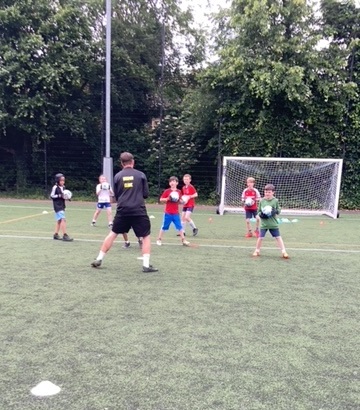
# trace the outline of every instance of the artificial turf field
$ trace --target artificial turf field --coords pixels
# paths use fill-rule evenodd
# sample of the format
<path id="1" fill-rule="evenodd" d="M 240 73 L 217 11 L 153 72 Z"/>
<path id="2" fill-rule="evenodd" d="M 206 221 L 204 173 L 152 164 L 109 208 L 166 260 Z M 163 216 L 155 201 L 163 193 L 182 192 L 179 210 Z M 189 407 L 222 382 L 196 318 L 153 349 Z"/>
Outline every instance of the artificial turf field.
<path id="1" fill-rule="evenodd" d="M 68 233 L 76 239 L 71 243 L 53 240 L 54 217 L 50 201 L 13 201 L 0 199 L 0 307 L 0 409 L 109 410 L 261 410 L 335 410 L 360 409 L 360 280 L 359 214 L 343 215 L 337 220 L 321 217 L 296 217 L 298 222 L 280 224 L 280 230 L 291 259 L 283 261 L 273 239 L 266 237 L 260 258 L 252 258 L 256 238 L 244 239 L 245 225 L 243 215 L 216 215 L 214 210 L 198 207 L 194 216 L 200 234 L 193 239 L 188 229 L 188 237 L 197 247 L 183 248 L 173 229 L 164 235 L 162 248 L 154 245 L 162 217 L 162 207 L 149 207 L 153 227 L 151 263 L 159 269 L 159 273 L 141 274 L 140 253 L 133 234 L 131 249 L 123 250 L 121 237 L 98 270 L 90 267 L 108 230 L 105 214 L 101 214 L 96 228 L 90 226 L 95 204 L 71 202 L 67 209 Z M 62 388 L 56 396 L 38 398 L 29 392 L 33 387 L 46 379 Z"/>

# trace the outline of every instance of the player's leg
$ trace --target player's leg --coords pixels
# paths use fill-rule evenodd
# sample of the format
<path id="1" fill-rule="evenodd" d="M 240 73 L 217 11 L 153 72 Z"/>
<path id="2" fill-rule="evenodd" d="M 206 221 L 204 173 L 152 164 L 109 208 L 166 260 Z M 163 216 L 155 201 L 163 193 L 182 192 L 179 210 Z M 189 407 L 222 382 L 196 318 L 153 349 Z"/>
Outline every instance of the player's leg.
<path id="1" fill-rule="evenodd" d="M 183 207 L 183 209 L 181 215 L 181 222 L 184 233 L 185 233 L 186 229 L 187 222 L 186 217 L 186 207 Z"/>
<path id="2" fill-rule="evenodd" d="M 186 240 L 184 233 L 184 232 L 180 218 L 179 214 L 174 214 L 176 215 L 172 215 L 172 221 L 174 224 L 176 229 L 179 233 L 181 240 L 182 244 L 185 246 L 189 246 L 190 244 L 190 242 Z"/>
<path id="3" fill-rule="evenodd" d="M 148 215 L 132 217 L 130 221 L 135 234 L 138 238 L 141 237 L 142 239 L 142 248 L 143 272 L 147 273 L 156 272 L 159 270 L 151 265 L 150 266 L 151 244 L 151 224 Z"/>
<path id="4" fill-rule="evenodd" d="M 55 240 L 60 240 L 63 238 L 59 235 L 61 224 L 62 214 L 56 213 L 55 214 L 55 218 L 56 220 L 54 233 L 53 238 Z"/>
<path id="5" fill-rule="evenodd" d="M 122 234 L 124 241 L 123 249 L 124 248 L 129 248 L 130 246 L 130 242 L 128 238 L 128 234 L 129 233 L 125 232 Z"/>
<path id="6" fill-rule="evenodd" d="M 94 226 L 95 226 L 97 219 L 102 209 L 102 205 L 99 203 L 97 203 L 97 207 L 95 213 L 94 213 L 91 225 Z"/>
<path id="7" fill-rule="evenodd" d="M 280 235 L 279 228 L 270 230 L 270 232 L 275 239 L 280 250 L 281 250 L 282 256 L 283 258 L 288 259 L 289 256 L 288 255 L 282 238 Z"/>
<path id="8" fill-rule="evenodd" d="M 254 219 L 255 217 L 255 228 L 254 235 L 257 239 L 259 237 L 260 233 L 259 229 L 260 223 L 260 219 L 257 214 L 257 211 L 252 211 L 253 217 Z"/>
<path id="9" fill-rule="evenodd" d="M 245 237 L 248 238 L 252 237 L 253 236 L 251 226 L 250 220 L 252 216 L 252 212 L 248 210 L 245 210 L 245 214 L 246 228 L 246 232 Z"/>
<path id="10" fill-rule="evenodd" d="M 258 238 L 257 239 L 256 244 L 256 248 L 253 254 L 253 256 L 260 256 L 260 252 L 262 245 L 262 243 L 267 231 L 267 229 L 260 229 L 260 233 Z"/>
<path id="11" fill-rule="evenodd" d="M 189 223 L 191 227 L 193 232 L 193 236 L 196 236 L 198 233 L 198 228 L 197 228 L 195 223 L 192 218 L 192 214 L 194 210 L 194 207 L 187 207 L 186 209 L 185 218 L 186 222 L 188 222 Z"/>
<path id="12" fill-rule="evenodd" d="M 106 206 L 106 211 L 107 215 L 108 223 L 109 228 L 112 228 L 113 224 L 112 215 L 112 208 L 110 203 L 107 203 Z"/>
<path id="13" fill-rule="evenodd" d="M 160 246 L 162 245 L 162 238 L 165 231 L 168 231 L 172 220 L 171 215 L 165 213 L 163 219 L 162 227 L 161 228 L 159 232 L 158 238 L 156 242 L 157 245 Z"/>
<path id="14" fill-rule="evenodd" d="M 108 251 L 110 250 L 115 240 L 119 234 L 123 234 L 124 232 L 128 232 L 131 226 L 127 218 L 123 218 L 116 214 L 114 219 L 114 223 L 111 231 L 104 240 L 97 257 L 91 264 L 91 266 L 96 268 L 101 266 L 103 260 Z"/>
<path id="15" fill-rule="evenodd" d="M 62 218 L 58 221 L 60 222 L 59 230 L 61 230 L 63 234 L 62 240 L 70 242 L 74 240 L 73 239 L 72 237 L 71 239 L 67 233 L 67 226 L 66 222 L 65 213 L 64 211 L 61 211 L 57 214 Z"/>

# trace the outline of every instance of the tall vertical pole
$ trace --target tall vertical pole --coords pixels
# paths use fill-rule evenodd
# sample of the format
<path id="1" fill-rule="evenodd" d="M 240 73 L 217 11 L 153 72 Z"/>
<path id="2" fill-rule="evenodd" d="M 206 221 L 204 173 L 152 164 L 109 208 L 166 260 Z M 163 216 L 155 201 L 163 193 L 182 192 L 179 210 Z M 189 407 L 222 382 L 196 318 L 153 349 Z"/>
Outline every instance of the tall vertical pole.
<path id="1" fill-rule="evenodd" d="M 103 173 L 107 178 L 108 182 L 112 185 L 113 181 L 113 161 L 110 156 L 110 152 L 111 114 L 111 30 L 112 8 L 111 0 L 106 0 L 106 68 L 105 103 L 105 109 L 106 113 L 105 122 L 105 156 L 103 159 Z"/>
<path id="2" fill-rule="evenodd" d="M 161 62 L 160 85 L 160 111 L 159 116 L 160 114 L 159 125 L 159 151 L 158 174 L 158 194 L 160 199 L 161 190 L 162 168 L 162 151 L 163 123 L 164 103 L 163 92 L 164 80 L 165 58 L 165 19 L 163 15 L 162 29 L 161 32 Z"/>

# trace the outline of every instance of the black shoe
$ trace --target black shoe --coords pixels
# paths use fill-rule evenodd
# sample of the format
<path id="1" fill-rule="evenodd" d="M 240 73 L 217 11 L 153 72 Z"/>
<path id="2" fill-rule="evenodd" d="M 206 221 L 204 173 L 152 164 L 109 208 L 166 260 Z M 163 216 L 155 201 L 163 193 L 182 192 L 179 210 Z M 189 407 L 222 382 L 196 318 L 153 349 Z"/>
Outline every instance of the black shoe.
<path id="1" fill-rule="evenodd" d="M 91 264 L 92 267 L 97 268 L 101 266 L 102 262 L 102 260 L 94 260 Z"/>
<path id="2" fill-rule="evenodd" d="M 130 247 L 130 242 L 125 242 L 123 246 L 123 248 L 127 249 L 128 248 Z"/>
<path id="3" fill-rule="evenodd" d="M 63 236 L 62 240 L 65 241 L 70 241 L 68 242 L 73 241 L 73 238 L 71 238 L 68 236 L 69 235 L 65 233 Z"/>
<path id="4" fill-rule="evenodd" d="M 196 236 L 198 233 L 198 228 L 194 228 L 193 231 L 193 236 Z"/>
<path id="5" fill-rule="evenodd" d="M 56 240 L 62 240 L 62 238 L 58 235 L 60 234 L 56 233 L 53 235 L 53 239 Z"/>
<path id="6" fill-rule="evenodd" d="M 144 267 L 143 265 L 143 270 L 141 271 L 145 273 L 158 272 L 158 269 L 154 267 L 151 265 L 148 267 Z"/>

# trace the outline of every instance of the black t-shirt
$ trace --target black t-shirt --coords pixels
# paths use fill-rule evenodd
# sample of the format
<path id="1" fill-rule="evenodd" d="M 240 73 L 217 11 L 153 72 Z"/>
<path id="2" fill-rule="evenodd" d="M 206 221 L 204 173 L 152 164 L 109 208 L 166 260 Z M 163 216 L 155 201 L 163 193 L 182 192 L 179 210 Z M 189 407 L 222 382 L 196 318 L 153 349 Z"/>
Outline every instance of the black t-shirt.
<path id="1" fill-rule="evenodd" d="M 144 199 L 146 199 L 149 195 L 149 191 L 147 179 L 144 173 L 132 168 L 125 168 L 114 176 L 114 193 L 117 203 L 117 212 L 121 215 L 137 216 L 138 215 L 146 215 L 147 213 Z"/>

